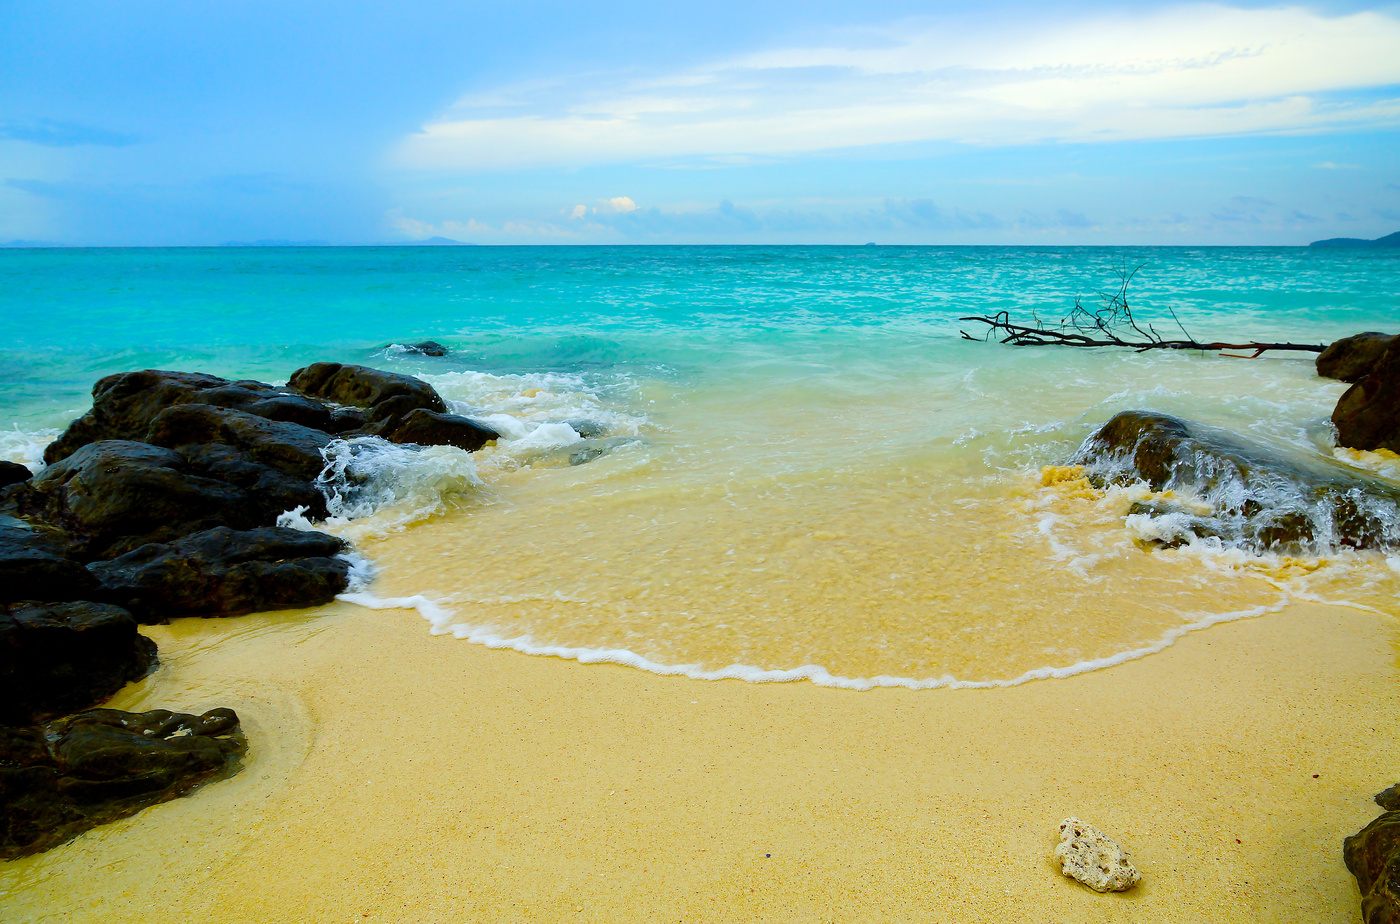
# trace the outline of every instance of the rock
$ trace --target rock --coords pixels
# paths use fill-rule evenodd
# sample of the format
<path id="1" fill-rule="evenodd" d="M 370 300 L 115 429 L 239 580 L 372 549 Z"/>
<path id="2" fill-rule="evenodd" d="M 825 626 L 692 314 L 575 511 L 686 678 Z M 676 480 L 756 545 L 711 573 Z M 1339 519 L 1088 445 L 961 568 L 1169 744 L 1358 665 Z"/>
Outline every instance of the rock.
<path id="1" fill-rule="evenodd" d="M 0 723 L 27 723 L 46 716 L 86 708 L 106 699 L 127 683 L 146 675 L 156 664 L 156 645 L 137 631 L 137 624 L 130 613 L 116 606 L 89 602 L 25 603 L 0 609 Z"/>
<path id="2" fill-rule="evenodd" d="M 8 860 L 51 849 L 100 824 L 134 814 L 142 808 L 180 796 L 204 782 L 230 773 L 247 749 L 237 715 L 230 709 L 215 709 L 198 716 L 159 710 L 138 714 L 100 708 L 37 726 L 0 728 L 0 858 Z"/>
<path id="3" fill-rule="evenodd" d="M 445 357 L 449 352 L 448 348 L 433 340 L 427 340 L 413 344 L 393 344 L 400 350 L 405 353 L 425 355 L 432 357 Z"/>
<path id="4" fill-rule="evenodd" d="M 1338 445 L 1363 450 L 1384 449 L 1400 453 L 1400 335 L 1392 339 L 1365 377 L 1356 382 L 1339 399 L 1331 418 L 1337 430 Z"/>
<path id="5" fill-rule="evenodd" d="M 184 459 L 173 450 L 124 440 L 105 440 L 87 444 L 48 468 L 26 484 L 10 489 L 5 501 L 21 516 L 37 518 L 62 529 L 75 539 L 77 556 L 86 559 L 121 553 L 149 541 L 160 541 L 220 525 L 246 529 L 264 524 L 266 515 L 254 498 L 230 484 L 191 473 Z"/>
<path id="6" fill-rule="evenodd" d="M 430 385 L 412 376 L 372 369 L 363 366 L 334 363 L 315 363 L 294 372 L 288 386 L 302 395 L 366 409 L 368 423 L 377 423 L 404 416 L 414 409 L 421 408 L 439 413 L 447 413 L 446 404 Z"/>
<path id="7" fill-rule="evenodd" d="M 1387 810 L 1355 835 L 1345 838 L 1343 845 L 1343 857 L 1347 868 L 1356 878 L 1361 897 L 1361 917 L 1365 924 L 1400 924 L 1400 794 L 1400 783 L 1375 796 L 1377 803 Z"/>
<path id="8" fill-rule="evenodd" d="M 432 445 L 450 445 L 472 452 L 497 439 L 499 435 L 495 430 L 464 417 L 440 413 L 422 408 L 417 408 L 390 422 L 377 435 L 392 442 L 403 444 Z"/>
<path id="9" fill-rule="evenodd" d="M 1135 506 L 1130 514 L 1154 520 L 1146 538 L 1165 545 L 1177 545 L 1195 538 L 1214 539 L 1258 551 L 1315 552 L 1343 547 L 1389 549 L 1400 548 L 1400 490 L 1379 480 L 1349 471 L 1331 459 L 1287 460 L 1233 436 L 1152 412 L 1130 411 L 1116 415 L 1082 445 L 1074 457 L 1097 487 L 1143 481 L 1154 492 L 1171 491 L 1195 502 L 1190 510 L 1179 501 L 1156 501 Z"/>
<path id="10" fill-rule="evenodd" d="M 26 466 L 13 462 L 0 460 L 0 488 L 8 487 L 9 485 L 21 483 L 30 479 L 33 475 Z"/>
<path id="11" fill-rule="evenodd" d="M 164 409 L 154 417 L 144 437 L 148 444 L 184 451 L 188 447 L 215 445 L 229 446 L 245 457 L 284 473 L 311 479 L 319 474 L 325 463 L 321 450 L 334 439 L 329 433 L 290 422 L 269 420 L 244 411 L 199 404 L 185 404 Z"/>
<path id="12" fill-rule="evenodd" d="M 1377 332 L 1365 332 L 1333 342 L 1316 359 L 1316 368 L 1319 376 L 1354 383 L 1367 376 L 1396 336 Z"/>
<path id="13" fill-rule="evenodd" d="M 1073 817 L 1068 817 L 1059 825 L 1061 841 L 1055 849 L 1054 856 L 1061 862 L 1063 874 L 1078 881 L 1099 892 L 1125 891 L 1131 888 L 1141 879 L 1141 875 L 1131 863 L 1128 856 L 1120 846 L 1097 829 Z"/>
<path id="14" fill-rule="evenodd" d="M 89 566 L 101 583 L 101 597 L 128 609 L 143 623 L 163 622 L 184 616 L 219 617 L 262 611 L 323 605 L 346 589 L 350 565 L 344 558 L 336 558 L 348 548 L 344 541 L 325 534 L 280 527 L 270 527 L 241 531 L 218 527 L 165 544 L 148 544 L 114 559 Z"/>
<path id="15" fill-rule="evenodd" d="M 152 370 L 115 374 L 99 380 L 93 387 L 94 406 L 45 449 L 45 462 L 51 464 L 65 458 L 82 446 L 102 439 L 143 440 L 155 416 L 167 408 L 184 404 L 199 404 L 238 409 L 256 416 L 332 432 L 356 428 L 361 424 L 355 419 L 348 419 L 321 403 L 290 391 L 254 381 L 231 381 L 210 375 Z"/>
<path id="16" fill-rule="evenodd" d="M 96 582 L 86 568 L 66 557 L 66 541 L 62 534 L 9 517 L 0 517 L 0 604 L 23 600 L 58 601 L 85 599 L 96 586 Z"/>

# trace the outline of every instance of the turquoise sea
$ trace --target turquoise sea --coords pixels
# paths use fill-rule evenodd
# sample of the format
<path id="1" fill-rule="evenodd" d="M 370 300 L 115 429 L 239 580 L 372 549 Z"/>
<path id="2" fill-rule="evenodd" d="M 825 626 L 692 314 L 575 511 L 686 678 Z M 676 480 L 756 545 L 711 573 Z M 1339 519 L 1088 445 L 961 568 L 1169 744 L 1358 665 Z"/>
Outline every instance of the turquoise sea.
<path id="1" fill-rule="evenodd" d="M 1344 386 L 1315 377 L 1310 354 L 1269 354 L 1255 361 L 1209 354 L 1015 348 L 960 338 L 980 328 L 958 318 L 1000 312 L 1052 320 L 1117 288 L 1122 273 L 1136 271 L 1127 295 L 1137 317 L 1172 338 L 1181 324 L 1195 339 L 1325 342 L 1360 331 L 1400 329 L 1400 252 L 1289 248 L 715 247 L 451 247 L 0 250 L 0 456 L 37 466 L 42 444 L 86 408 L 94 380 L 130 368 L 183 369 L 279 383 L 312 360 L 356 362 L 425 376 L 462 412 L 492 422 L 505 438 L 483 453 L 349 445 L 327 463 L 360 472 L 343 486 L 335 523 L 378 569 L 363 602 L 411 599 L 435 630 L 487 644 L 689 674 L 856 684 L 992 683 L 1088 668 L 1157 650 L 1183 632 L 1308 596 L 1386 609 L 1400 562 L 1381 553 L 1334 553 L 1304 563 L 1231 548 L 1196 546 L 1148 553 L 1124 516 L 1134 497 L 1070 490 L 1042 469 L 1064 463 L 1087 434 L 1118 410 L 1146 407 L 1233 430 L 1287 453 L 1334 458 L 1327 416 Z M 1340 464 L 1394 478 L 1392 461 L 1372 455 L 1341 458 Z M 451 350 L 444 358 L 421 356 L 397 347 L 432 338 Z"/>

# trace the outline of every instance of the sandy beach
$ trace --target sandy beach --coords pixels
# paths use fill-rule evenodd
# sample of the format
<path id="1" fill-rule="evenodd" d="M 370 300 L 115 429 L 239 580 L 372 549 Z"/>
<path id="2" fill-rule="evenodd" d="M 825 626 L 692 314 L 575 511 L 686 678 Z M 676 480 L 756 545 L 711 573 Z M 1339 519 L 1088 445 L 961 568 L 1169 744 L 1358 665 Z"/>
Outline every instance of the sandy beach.
<path id="1" fill-rule="evenodd" d="M 1084 675 L 996 690 L 832 690 L 805 683 L 706 682 L 499 651 L 433 635 L 413 611 L 373 611 L 339 603 L 318 611 L 179 623 L 145 630 L 161 645 L 162 668 L 111 703 L 120 709 L 236 707 L 252 744 L 241 774 L 0 870 L 7 921 L 666 921 L 1355 921 L 1357 890 L 1341 861 L 1340 841 L 1378 813 L 1369 796 L 1400 777 L 1395 690 L 1400 633 L 1390 617 L 1310 604 L 1193 633 L 1159 655 Z M 1100 896 L 1060 876 L 1050 859 L 1058 820 L 1073 813 L 1099 826 L 1126 845 L 1145 877 L 1132 893 Z"/>

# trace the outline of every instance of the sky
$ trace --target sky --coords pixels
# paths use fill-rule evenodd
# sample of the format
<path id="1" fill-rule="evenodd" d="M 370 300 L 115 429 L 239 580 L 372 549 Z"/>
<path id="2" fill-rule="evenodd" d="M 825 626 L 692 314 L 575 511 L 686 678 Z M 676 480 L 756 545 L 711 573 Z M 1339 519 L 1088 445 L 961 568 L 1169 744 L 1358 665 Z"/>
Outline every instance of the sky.
<path id="1" fill-rule="evenodd" d="M 1350 2 L 1302 6 L 1120 2 L 733 2 L 491 2 L 236 0 L 213 4 L 0 1 L 0 242 L 85 246 L 214 245 L 236 242 L 407 243 L 438 237 L 477 244 L 702 243 L 1142 244 L 1292 245 L 1337 236 L 1372 238 L 1400 230 L 1400 6 Z"/>

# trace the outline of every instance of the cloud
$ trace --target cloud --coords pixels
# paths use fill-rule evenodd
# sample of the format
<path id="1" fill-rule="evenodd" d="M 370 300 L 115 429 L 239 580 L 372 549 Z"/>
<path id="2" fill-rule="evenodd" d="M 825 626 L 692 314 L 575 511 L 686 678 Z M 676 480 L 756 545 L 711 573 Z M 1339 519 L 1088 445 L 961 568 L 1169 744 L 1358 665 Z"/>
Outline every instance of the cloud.
<path id="1" fill-rule="evenodd" d="M 131 145 L 137 142 L 136 136 L 120 133 L 98 128 L 48 119 L 40 119 L 23 122 L 11 121 L 0 122 L 0 140 L 22 141 L 48 147 L 65 148 L 86 145 L 116 147 Z"/>
<path id="2" fill-rule="evenodd" d="M 1355 92 L 1400 84 L 1400 18 L 1376 11 L 1329 17 L 1301 8 L 1243 9 L 1192 4 L 1140 15 L 1091 18 L 1057 25 L 1025 23 L 1018 32 L 998 24 L 978 32 L 939 23 L 861 31 L 826 45 L 778 49 L 641 81 L 620 75 L 496 90 L 466 98 L 399 144 L 393 159 L 409 169 L 495 170 L 644 161 L 715 163 L 716 158 L 780 156 L 863 146 L 942 142 L 1012 145 L 1060 141 L 1093 142 L 1230 135 L 1400 123 L 1400 100 Z"/>
<path id="3" fill-rule="evenodd" d="M 1315 169 L 1337 170 L 1342 169 L 1359 169 L 1358 165 L 1352 164 L 1340 164 L 1329 161 L 1310 165 Z"/>
<path id="4" fill-rule="evenodd" d="M 1061 209 L 1045 214 L 1029 212 L 1010 220 L 985 212 L 941 207 L 927 198 L 853 201 L 811 202 L 799 208 L 774 204 L 746 205 L 723 199 L 716 204 L 666 208 L 636 206 L 622 211 L 579 206 L 561 211 L 567 223 L 522 219 L 491 223 L 472 219 L 431 222 L 407 217 L 397 211 L 389 213 L 391 224 L 414 241 L 436 236 L 483 241 L 537 240 L 616 241 L 704 241 L 750 237 L 764 239 L 845 240 L 880 236 L 887 240 L 923 239 L 932 236 L 959 238 L 968 234 L 1020 231 L 1053 236 L 1100 226 L 1081 212 Z"/>
<path id="5" fill-rule="evenodd" d="M 601 199 L 592 207 L 580 203 L 565 212 L 573 219 L 580 220 L 591 214 L 625 214 L 637 210 L 638 207 L 630 197 L 620 196 L 607 199 Z"/>

